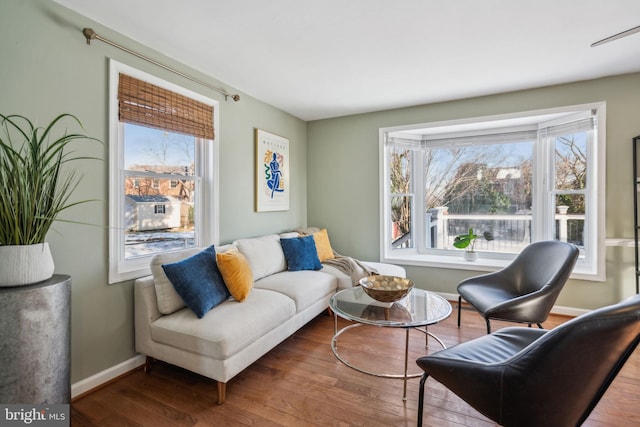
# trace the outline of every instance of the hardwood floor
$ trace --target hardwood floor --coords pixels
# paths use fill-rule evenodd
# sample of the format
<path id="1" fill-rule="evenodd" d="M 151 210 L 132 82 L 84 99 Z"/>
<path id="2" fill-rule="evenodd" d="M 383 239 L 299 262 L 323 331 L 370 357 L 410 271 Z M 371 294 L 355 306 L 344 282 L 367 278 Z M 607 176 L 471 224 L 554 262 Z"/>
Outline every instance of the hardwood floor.
<path id="1" fill-rule="evenodd" d="M 155 362 L 150 375 L 137 370 L 104 387 L 91 392 L 72 403 L 71 418 L 72 426 L 247 426 L 414 426 L 416 422 L 419 378 L 408 380 L 406 403 L 402 401 L 403 381 L 365 375 L 346 366 L 335 358 L 329 345 L 333 332 L 333 318 L 327 315 L 321 315 L 227 383 L 226 403 L 217 406 L 215 381 L 162 362 Z M 396 329 L 363 326 L 349 330 L 338 338 L 340 355 L 360 367 L 377 372 L 401 373 L 403 365 L 404 331 Z M 640 425 L 640 350 L 636 350 L 584 425 L 591 427 L 613 426 L 618 427 Z M 424 426 L 496 426 L 431 378 L 426 385 Z M 463 310 L 463 327 L 457 329 L 455 312 L 446 321 L 428 328 L 449 346 L 486 334 L 484 321 L 475 311 Z M 433 340 L 429 340 L 429 350 L 425 349 L 424 335 L 414 331 L 411 336 L 409 368 L 411 372 L 420 372 L 413 360 L 427 352 L 437 351 L 440 346 Z M 568 319 L 561 316 L 553 316 L 543 325 L 550 329 Z M 494 330 L 514 324 L 492 322 Z M 348 324 L 341 320 L 340 326 Z"/>

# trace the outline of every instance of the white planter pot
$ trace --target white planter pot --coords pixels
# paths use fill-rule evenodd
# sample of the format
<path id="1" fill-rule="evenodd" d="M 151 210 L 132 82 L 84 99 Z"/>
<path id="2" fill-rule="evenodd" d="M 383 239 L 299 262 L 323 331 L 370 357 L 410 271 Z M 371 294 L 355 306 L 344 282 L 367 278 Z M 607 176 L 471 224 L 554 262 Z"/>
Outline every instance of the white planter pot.
<path id="1" fill-rule="evenodd" d="M 464 259 L 471 262 L 476 261 L 478 258 L 478 253 L 474 251 L 465 251 L 463 255 Z"/>
<path id="2" fill-rule="evenodd" d="M 25 245 L 15 245 L 0 246 L 0 287 L 20 286 L 32 284 L 46 280 L 52 277 L 54 272 L 54 262 L 50 251 L 49 244 L 45 242 L 41 244 Z"/>

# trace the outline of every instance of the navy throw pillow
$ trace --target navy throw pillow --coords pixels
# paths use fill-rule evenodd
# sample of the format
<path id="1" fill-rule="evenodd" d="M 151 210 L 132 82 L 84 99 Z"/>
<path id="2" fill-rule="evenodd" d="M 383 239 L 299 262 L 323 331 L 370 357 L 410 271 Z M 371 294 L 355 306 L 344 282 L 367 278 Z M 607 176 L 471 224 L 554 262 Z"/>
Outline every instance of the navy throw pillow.
<path id="1" fill-rule="evenodd" d="M 176 291 L 192 311 L 201 318 L 210 310 L 228 298 L 230 293 L 225 284 L 216 262 L 216 255 L 214 245 L 190 257 L 175 263 L 162 265 L 163 270 L 173 285 Z"/>
<path id="2" fill-rule="evenodd" d="M 317 252 L 315 241 L 312 235 L 303 236 L 303 237 L 280 239 L 285 257 L 287 261 L 289 271 L 310 270 L 320 270 L 322 267 Z"/>

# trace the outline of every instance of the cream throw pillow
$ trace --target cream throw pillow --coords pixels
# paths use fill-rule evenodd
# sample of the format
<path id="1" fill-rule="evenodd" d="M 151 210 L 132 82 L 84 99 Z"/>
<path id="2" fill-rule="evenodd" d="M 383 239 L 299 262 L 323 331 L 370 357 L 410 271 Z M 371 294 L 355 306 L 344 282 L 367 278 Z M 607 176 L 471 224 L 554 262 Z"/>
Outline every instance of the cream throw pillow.
<path id="1" fill-rule="evenodd" d="M 262 278 L 280 272 L 285 271 L 287 267 L 286 260 L 280 242 L 280 236 L 276 234 L 271 234 L 258 237 L 248 238 L 236 240 L 234 244 L 249 263 L 253 276 L 254 282 Z"/>
<path id="2" fill-rule="evenodd" d="M 181 261 L 194 255 L 204 250 L 204 248 L 194 247 L 178 252 L 170 252 L 158 254 L 152 257 L 150 264 L 150 269 L 154 279 L 157 300 L 158 306 L 158 310 L 163 314 L 170 314 L 186 306 L 185 302 L 175 290 L 173 285 L 164 272 L 162 265 Z"/>

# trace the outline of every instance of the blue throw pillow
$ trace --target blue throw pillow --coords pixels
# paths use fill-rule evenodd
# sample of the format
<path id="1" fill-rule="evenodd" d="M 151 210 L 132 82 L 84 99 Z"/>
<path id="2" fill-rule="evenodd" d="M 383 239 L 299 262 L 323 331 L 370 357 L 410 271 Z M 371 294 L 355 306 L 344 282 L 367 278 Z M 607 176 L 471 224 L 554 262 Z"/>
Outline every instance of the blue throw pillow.
<path id="1" fill-rule="evenodd" d="M 210 310 L 228 298 L 230 294 L 225 284 L 216 262 L 216 255 L 214 245 L 193 256 L 175 263 L 162 265 L 163 270 L 173 285 L 176 291 L 192 311 L 201 318 Z"/>
<path id="2" fill-rule="evenodd" d="M 315 241 L 312 235 L 308 235 L 302 237 L 282 239 L 280 240 L 287 263 L 289 271 L 310 270 L 320 270 L 322 267 L 317 252 Z"/>

